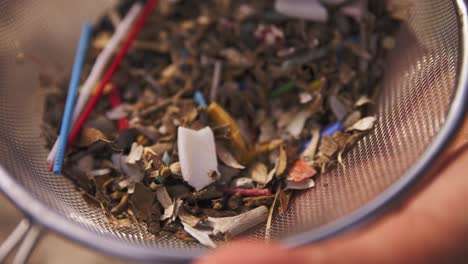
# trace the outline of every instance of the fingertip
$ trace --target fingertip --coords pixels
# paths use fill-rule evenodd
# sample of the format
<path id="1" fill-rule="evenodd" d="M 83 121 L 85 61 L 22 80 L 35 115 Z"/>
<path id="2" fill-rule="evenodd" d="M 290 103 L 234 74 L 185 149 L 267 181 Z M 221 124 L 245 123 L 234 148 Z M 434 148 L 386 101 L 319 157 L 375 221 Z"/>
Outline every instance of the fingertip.
<path id="1" fill-rule="evenodd" d="M 217 264 L 221 263 L 226 264 L 268 264 L 291 263 L 305 263 L 298 260 L 294 260 L 295 256 L 293 253 L 282 248 L 277 244 L 273 242 L 267 243 L 259 241 L 239 240 L 241 241 L 235 241 L 222 246 L 206 256 L 196 261 L 194 264 Z"/>

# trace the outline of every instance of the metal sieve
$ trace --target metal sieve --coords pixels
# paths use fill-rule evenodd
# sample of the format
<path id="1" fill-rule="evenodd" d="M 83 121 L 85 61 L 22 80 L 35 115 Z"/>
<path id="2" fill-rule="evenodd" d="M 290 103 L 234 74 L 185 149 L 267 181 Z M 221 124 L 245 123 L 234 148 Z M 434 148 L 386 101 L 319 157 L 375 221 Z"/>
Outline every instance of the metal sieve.
<path id="1" fill-rule="evenodd" d="M 376 216 L 405 193 L 427 170 L 449 143 L 465 115 L 468 92 L 468 27 L 467 6 L 463 0 L 415 0 L 409 12 L 410 16 L 398 35 L 398 45 L 390 55 L 376 108 L 379 119 L 375 130 L 358 143 L 345 159 L 346 171 L 339 166 L 317 179 L 317 187 L 297 195 L 286 215 L 273 217 L 271 237 L 286 247 L 294 247 L 321 240 L 359 225 Z M 24 1 L 0 0 L 0 188 L 24 213 L 28 220 L 23 220 L 0 248 L 0 260 L 23 240 L 15 260 L 21 262 L 26 260 L 43 227 L 97 250 L 127 259 L 167 262 L 183 262 L 198 257 L 207 250 L 198 244 L 181 241 L 170 235 L 154 237 L 139 228 L 119 228 L 109 224 L 101 210 L 87 204 L 67 179 L 52 175 L 45 163 L 47 152 L 40 130 L 44 99 L 38 84 L 38 72 L 51 69 L 65 73 L 70 70 L 81 24 L 85 19 L 94 20 L 114 3 L 109 0 L 89 0 L 73 1 L 51 0 L 30 0 Z M 249 238 L 260 239 L 264 238 L 264 226 L 260 226 L 247 234 Z M 23 56 L 27 59 L 22 63 L 17 60 Z"/>

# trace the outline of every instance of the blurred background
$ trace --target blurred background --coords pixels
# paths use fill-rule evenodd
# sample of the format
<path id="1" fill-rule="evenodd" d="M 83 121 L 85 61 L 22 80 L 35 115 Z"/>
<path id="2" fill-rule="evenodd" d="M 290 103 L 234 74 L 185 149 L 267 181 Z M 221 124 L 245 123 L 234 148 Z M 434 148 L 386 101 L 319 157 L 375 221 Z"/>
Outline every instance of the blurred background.
<path id="1" fill-rule="evenodd" d="M 100 254 L 83 247 L 73 242 L 68 241 L 56 235 L 49 232 L 44 232 L 44 235 L 40 241 L 36 249 L 34 250 L 29 263 L 34 264 L 41 264 L 45 263 L 50 264 L 63 264 L 61 263 L 77 264 L 90 263 L 88 264 L 113 263 L 128 263 L 123 261 Z M 21 220 L 22 215 L 4 196 L 0 195 L 0 243 L 4 241 L 9 234 L 15 227 L 17 223 Z M 11 255 L 9 260 L 11 262 Z"/>

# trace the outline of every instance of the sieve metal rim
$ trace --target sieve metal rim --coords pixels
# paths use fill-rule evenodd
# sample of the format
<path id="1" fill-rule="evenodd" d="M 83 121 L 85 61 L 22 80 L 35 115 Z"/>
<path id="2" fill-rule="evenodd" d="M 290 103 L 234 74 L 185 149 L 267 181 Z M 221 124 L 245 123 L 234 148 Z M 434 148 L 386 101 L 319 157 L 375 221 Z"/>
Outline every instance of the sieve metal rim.
<path id="1" fill-rule="evenodd" d="M 295 247 L 322 240 L 360 226 L 373 219 L 382 213 L 409 191 L 429 168 L 431 163 L 437 159 L 450 142 L 463 121 L 466 114 L 468 97 L 468 51 L 468 16 L 466 3 L 462 0 L 451 0 L 458 13 L 460 43 L 459 52 L 461 53 L 457 76 L 457 88 L 450 107 L 445 124 L 425 151 L 414 165 L 408 169 L 400 179 L 368 204 L 349 215 L 343 218 L 319 228 L 279 241 L 286 248 Z M 63 217 L 53 211 L 36 200 L 0 165 L 0 190 L 30 219 L 36 223 L 90 248 L 109 254 L 127 259 L 148 261 L 153 260 L 172 262 L 185 262 L 201 256 L 207 249 L 196 249 L 188 253 L 182 253 L 177 250 L 160 250 L 150 247 L 135 246 L 127 243 L 123 243 L 102 235 L 98 235 Z"/>

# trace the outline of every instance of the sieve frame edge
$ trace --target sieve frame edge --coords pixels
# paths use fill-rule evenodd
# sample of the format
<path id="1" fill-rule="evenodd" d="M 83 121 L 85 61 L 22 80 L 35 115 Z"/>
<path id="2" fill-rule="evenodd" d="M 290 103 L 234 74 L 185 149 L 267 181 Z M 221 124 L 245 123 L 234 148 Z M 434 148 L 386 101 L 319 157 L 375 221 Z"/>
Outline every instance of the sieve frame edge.
<path id="1" fill-rule="evenodd" d="M 398 181 L 393 184 L 381 194 L 363 207 L 348 215 L 322 227 L 278 241 L 284 248 L 293 248 L 324 240 L 360 227 L 368 223 L 385 212 L 409 192 L 430 168 L 432 164 L 449 145 L 462 123 L 466 115 L 468 96 L 468 20 L 467 5 L 464 0 L 451 0 L 458 14 L 457 18 L 459 26 L 460 46 L 459 50 L 461 54 L 458 66 L 456 90 L 452 99 L 445 123 L 428 147 L 414 165 L 409 168 Z M 99 251 L 109 255 L 129 260 L 146 261 L 159 261 L 173 263 L 185 263 L 199 257 L 209 250 L 203 249 L 197 249 L 190 252 L 182 253 L 176 250 L 159 250 L 155 248 L 136 246 L 126 243 L 119 242 L 105 236 L 96 234 L 76 223 L 68 220 L 34 199 L 0 164 L 0 191 L 34 223 L 42 226 L 90 249 Z"/>

